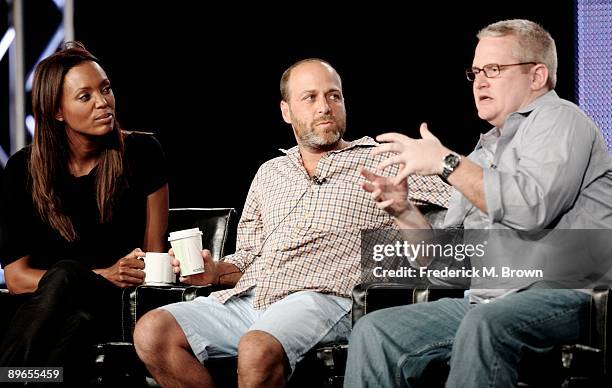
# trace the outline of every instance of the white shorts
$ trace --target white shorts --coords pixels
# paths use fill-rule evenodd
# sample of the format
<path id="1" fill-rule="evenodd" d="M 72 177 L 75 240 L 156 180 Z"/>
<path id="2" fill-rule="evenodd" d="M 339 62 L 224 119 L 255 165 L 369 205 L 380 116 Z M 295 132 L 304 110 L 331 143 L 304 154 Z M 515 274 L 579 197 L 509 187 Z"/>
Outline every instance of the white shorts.
<path id="1" fill-rule="evenodd" d="M 350 315 L 351 299 L 309 291 L 296 292 L 273 304 L 266 309 L 257 310 L 252 307 L 255 288 L 244 295 L 233 297 L 224 304 L 212 297 L 199 297 L 192 301 L 175 303 L 161 307 L 171 313 L 180 325 L 196 357 L 201 363 L 210 358 L 218 358 L 236 356 L 239 340 L 249 330 L 261 330 L 271 335 L 281 343 L 289 361 L 292 373 L 297 362 L 301 360 L 309 350 L 318 344 L 343 340 L 347 340 L 351 330 Z"/>

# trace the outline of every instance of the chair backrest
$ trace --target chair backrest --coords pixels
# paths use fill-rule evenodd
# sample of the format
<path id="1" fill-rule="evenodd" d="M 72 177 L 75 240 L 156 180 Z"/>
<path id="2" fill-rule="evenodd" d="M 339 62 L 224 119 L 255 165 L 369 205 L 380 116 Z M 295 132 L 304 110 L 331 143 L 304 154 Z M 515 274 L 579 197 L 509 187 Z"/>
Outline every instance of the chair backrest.
<path id="1" fill-rule="evenodd" d="M 612 288 L 608 285 L 595 287 L 592 291 L 591 308 L 591 316 L 589 346 L 598 349 L 602 350 L 601 365 L 602 374 L 610 377 L 610 368 L 612 365 L 612 334 L 610 330 L 612 327 L 611 321 L 609 316 L 612 311 Z"/>
<path id="2" fill-rule="evenodd" d="M 236 235 L 236 231 L 238 219 L 235 208 L 172 208 L 169 213 L 168 232 L 198 227 L 203 232 L 202 237 L 202 245 L 204 249 L 210 250 L 214 260 L 218 260 L 224 256 L 235 251 Z"/>

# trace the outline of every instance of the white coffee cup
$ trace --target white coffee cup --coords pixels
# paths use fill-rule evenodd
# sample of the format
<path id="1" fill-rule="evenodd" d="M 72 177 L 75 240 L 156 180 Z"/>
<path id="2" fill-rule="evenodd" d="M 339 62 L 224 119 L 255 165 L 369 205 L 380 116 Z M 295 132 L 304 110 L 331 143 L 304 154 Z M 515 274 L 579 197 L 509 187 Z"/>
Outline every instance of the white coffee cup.
<path id="1" fill-rule="evenodd" d="M 198 228 L 193 228 L 179 231 L 171 232 L 168 239 L 170 242 L 174 252 L 175 257 L 180 263 L 181 276 L 186 276 L 205 272 L 204 271 L 204 264 L 201 252 L 202 250 L 202 241 L 201 237 L 202 233 Z"/>
<path id="2" fill-rule="evenodd" d="M 173 284 L 175 281 L 175 276 L 171 262 L 172 258 L 169 254 L 165 253 L 147 252 L 144 257 L 145 267 L 144 271 L 145 273 L 145 284 L 150 285 L 164 285 Z"/>

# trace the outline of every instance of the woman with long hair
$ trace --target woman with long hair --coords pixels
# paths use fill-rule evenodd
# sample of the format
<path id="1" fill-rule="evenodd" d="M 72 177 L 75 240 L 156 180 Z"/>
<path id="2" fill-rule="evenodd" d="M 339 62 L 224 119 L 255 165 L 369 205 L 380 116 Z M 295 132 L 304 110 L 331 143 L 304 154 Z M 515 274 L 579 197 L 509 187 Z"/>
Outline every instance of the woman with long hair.
<path id="1" fill-rule="evenodd" d="M 147 251 L 163 252 L 168 213 L 168 191 L 165 161 L 160 145 L 150 134 L 121 131 L 115 116 L 115 98 L 108 78 L 98 59 L 77 42 L 71 42 L 62 50 L 40 62 L 35 71 L 32 94 L 35 130 L 32 144 L 14 154 L 6 164 L 4 188 L 4 237 L 0 257 L 5 273 L 7 288 L 14 294 L 31 294 L 16 313 L 0 348 L 0 366 L 67 366 L 63 377 L 69 382 L 82 372 L 83 353 L 96 340 L 113 338 L 109 328 L 117 327 L 120 320 L 119 296 L 122 288 L 141 284 L 144 280 L 143 261 L 139 259 Z"/>

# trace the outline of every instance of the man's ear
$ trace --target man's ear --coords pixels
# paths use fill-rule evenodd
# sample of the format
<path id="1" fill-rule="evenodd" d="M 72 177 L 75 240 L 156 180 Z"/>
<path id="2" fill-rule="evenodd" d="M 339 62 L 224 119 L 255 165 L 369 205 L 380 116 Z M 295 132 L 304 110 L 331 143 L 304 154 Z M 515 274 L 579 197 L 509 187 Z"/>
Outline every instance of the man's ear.
<path id="1" fill-rule="evenodd" d="M 532 69 L 532 89 L 537 90 L 546 87 L 548 80 L 549 75 L 548 70 L 546 66 L 542 64 L 536 64 Z"/>
<path id="2" fill-rule="evenodd" d="M 289 104 L 283 100 L 282 102 L 281 100 L 280 106 L 282 114 L 282 116 L 284 120 L 287 124 L 292 124 L 292 123 Z"/>

